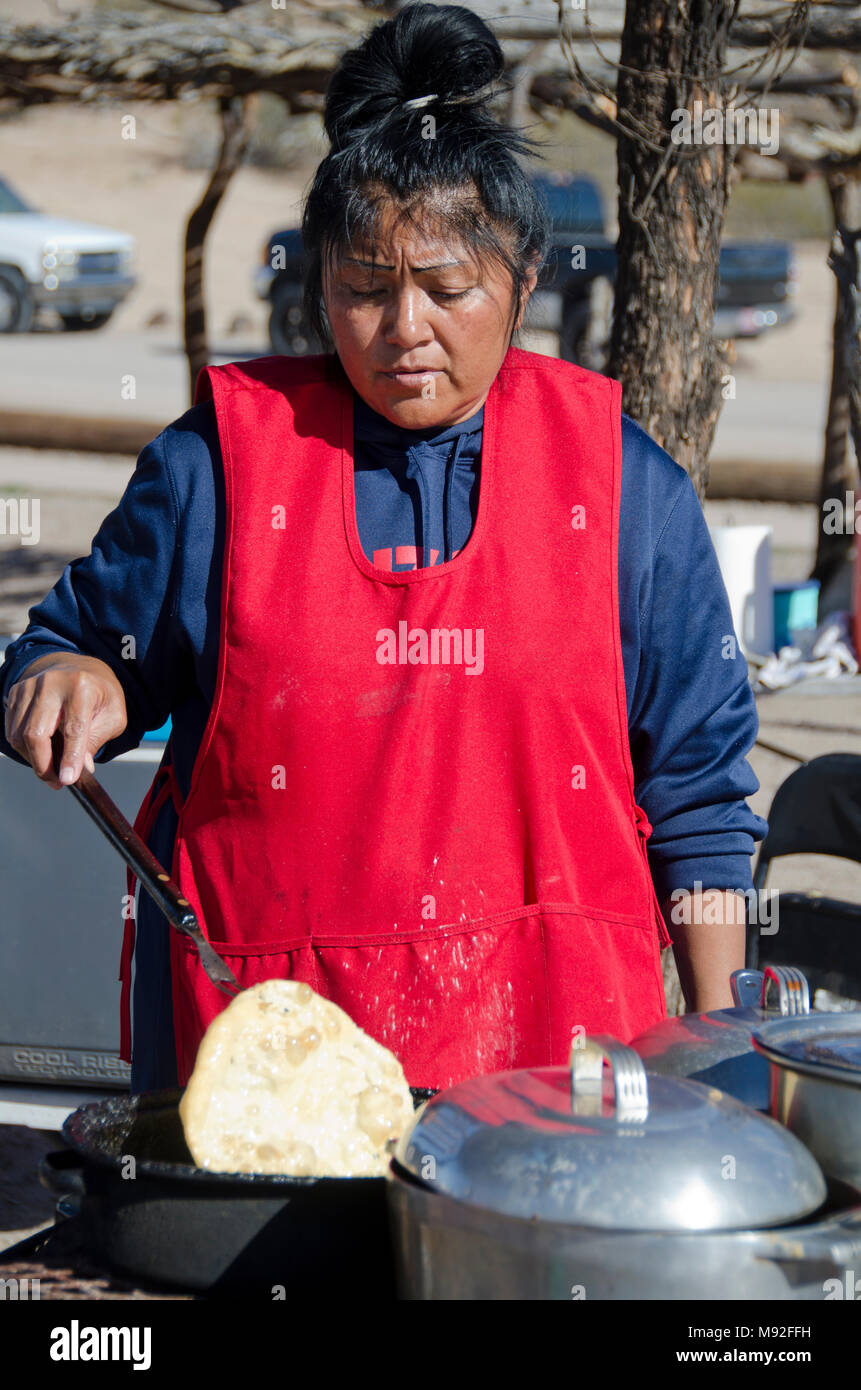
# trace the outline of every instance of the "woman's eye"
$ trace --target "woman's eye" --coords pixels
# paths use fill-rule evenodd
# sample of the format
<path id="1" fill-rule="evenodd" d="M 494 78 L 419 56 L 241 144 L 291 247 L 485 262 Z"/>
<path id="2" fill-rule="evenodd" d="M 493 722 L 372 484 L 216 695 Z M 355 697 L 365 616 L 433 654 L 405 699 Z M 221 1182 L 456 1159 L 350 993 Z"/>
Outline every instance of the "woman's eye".
<path id="1" fill-rule="evenodd" d="M 436 298 L 450 301 L 461 299 L 470 292 L 469 288 L 458 292 L 428 291 Z M 375 290 L 365 291 L 358 290 L 351 286 L 347 286 L 348 291 L 353 298 L 368 299 L 385 292 L 384 288 L 381 287 Z"/>

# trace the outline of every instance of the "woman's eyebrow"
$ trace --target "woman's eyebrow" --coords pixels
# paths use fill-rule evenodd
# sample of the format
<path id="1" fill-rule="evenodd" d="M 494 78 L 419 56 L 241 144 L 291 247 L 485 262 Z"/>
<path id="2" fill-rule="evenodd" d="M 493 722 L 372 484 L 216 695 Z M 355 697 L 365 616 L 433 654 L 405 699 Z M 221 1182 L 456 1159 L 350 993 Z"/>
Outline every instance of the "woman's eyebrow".
<path id="1" fill-rule="evenodd" d="M 344 263 L 364 267 L 392 271 L 396 268 L 392 265 L 386 265 L 379 262 L 363 260 L 351 257 L 344 257 Z M 465 265 L 464 261 L 453 260 L 446 262 L 424 266 L 411 266 L 412 271 L 421 272 Z"/>

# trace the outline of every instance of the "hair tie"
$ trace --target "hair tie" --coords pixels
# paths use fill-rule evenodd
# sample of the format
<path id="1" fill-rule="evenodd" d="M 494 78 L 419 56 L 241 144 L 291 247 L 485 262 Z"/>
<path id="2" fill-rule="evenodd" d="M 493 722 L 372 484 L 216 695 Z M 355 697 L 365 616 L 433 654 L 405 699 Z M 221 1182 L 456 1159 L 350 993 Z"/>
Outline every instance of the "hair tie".
<path id="1" fill-rule="evenodd" d="M 478 90 L 458 96 L 440 98 L 439 94 L 430 94 L 417 98 L 410 99 L 401 103 L 401 108 L 409 110 L 418 109 L 429 104 L 434 101 L 439 100 L 441 105 L 448 106 L 460 104 L 477 105 L 482 103 L 494 94 L 495 89 L 493 79 Z"/>
<path id="2" fill-rule="evenodd" d="M 435 100 L 438 100 L 438 94 L 430 94 L 425 96 L 404 101 L 402 104 L 403 109 L 417 109 L 426 105 Z"/>
<path id="3" fill-rule="evenodd" d="M 440 101 L 442 105 L 469 104 L 478 104 L 482 102 L 493 93 L 493 81 L 478 91 L 455 97 L 440 98 L 439 94 L 434 93 L 406 100 L 401 103 L 401 109 L 408 110 L 415 110 L 426 106 L 435 101 Z M 346 141 L 340 150 L 331 152 L 330 157 L 335 158 L 345 155 L 353 146 L 355 141 Z"/>

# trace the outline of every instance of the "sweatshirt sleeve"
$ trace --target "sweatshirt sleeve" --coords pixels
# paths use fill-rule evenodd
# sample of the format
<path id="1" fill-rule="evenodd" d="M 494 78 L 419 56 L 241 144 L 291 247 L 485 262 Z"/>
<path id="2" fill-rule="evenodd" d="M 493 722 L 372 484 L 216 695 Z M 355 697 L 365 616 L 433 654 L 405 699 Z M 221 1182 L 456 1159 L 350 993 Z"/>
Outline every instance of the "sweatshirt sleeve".
<path id="1" fill-rule="evenodd" d="M 752 889 L 751 856 L 768 828 L 765 820 L 752 812 L 746 800 L 760 785 L 746 757 L 758 732 L 758 718 L 745 658 L 736 639 L 727 595 L 700 502 L 686 472 L 638 426 L 623 416 L 623 485 L 620 518 L 620 614 L 636 797 L 654 827 L 647 850 L 657 894 L 662 901 L 678 888 Z"/>
<path id="2" fill-rule="evenodd" d="M 95 761 L 104 762 L 138 745 L 145 731 L 160 727 L 179 699 L 190 674 L 187 646 L 181 624 L 177 623 L 180 513 L 176 485 L 168 459 L 168 439 L 179 426 L 188 427 L 190 412 L 144 447 L 118 506 L 103 521 L 92 543 L 89 555 L 71 561 L 49 593 L 29 611 L 27 629 L 7 647 L 0 673 L 0 694 L 4 695 L 32 661 L 53 651 L 74 652 L 98 658 L 109 665 L 123 685 L 129 722 L 124 733 L 100 749 Z M 0 751 L 19 762 L 26 761 L 7 743 L 0 720 Z"/>

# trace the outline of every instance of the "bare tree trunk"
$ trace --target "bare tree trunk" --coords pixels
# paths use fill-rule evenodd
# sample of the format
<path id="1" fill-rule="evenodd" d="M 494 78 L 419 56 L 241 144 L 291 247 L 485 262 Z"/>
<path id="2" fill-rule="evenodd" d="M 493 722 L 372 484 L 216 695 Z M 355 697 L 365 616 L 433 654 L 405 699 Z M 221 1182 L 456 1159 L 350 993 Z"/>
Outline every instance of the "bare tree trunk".
<path id="1" fill-rule="evenodd" d="M 849 230 L 861 226 L 861 199 L 857 180 L 844 174 L 828 174 L 826 180 L 832 204 L 835 228 L 829 264 L 835 273 L 836 287 L 831 381 L 820 490 L 817 553 L 811 577 L 819 580 L 823 588 L 840 569 L 854 541 L 854 533 L 846 515 L 846 495 L 855 488 L 858 472 L 859 427 L 857 397 L 861 384 L 859 373 L 858 304 L 858 260 L 854 234 Z M 856 396 L 855 425 L 853 430 L 851 396 L 853 389 Z M 855 434 L 855 453 L 850 446 L 850 432 Z M 826 529 L 823 523 L 827 515 L 835 520 Z"/>
<path id="2" fill-rule="evenodd" d="M 688 78 L 685 74 L 720 74 L 724 65 L 727 33 L 739 0 L 628 0 L 622 41 L 617 95 L 619 119 L 630 129 L 650 135 L 653 147 L 625 134 L 618 140 L 619 228 L 616 298 L 607 373 L 623 383 L 623 406 L 689 473 L 702 499 L 708 478 L 708 457 L 721 404 L 721 374 L 728 363 L 712 336 L 720 244 L 734 150 L 730 143 L 697 144 L 697 128 L 692 126 L 693 143 L 672 143 L 673 113 L 701 101 L 703 116 L 712 108 L 723 115 L 725 103 L 716 78 Z"/>
<path id="3" fill-rule="evenodd" d="M 250 104 L 257 99 L 252 96 L 245 98 L 221 98 L 219 102 L 222 130 L 221 144 L 217 161 L 201 200 L 189 217 L 186 228 L 184 256 L 184 344 L 188 364 L 190 401 L 193 402 L 195 383 L 200 370 L 208 363 L 209 353 L 207 339 L 204 291 L 204 241 L 223 195 L 244 154 L 250 132 L 246 119 Z"/>

